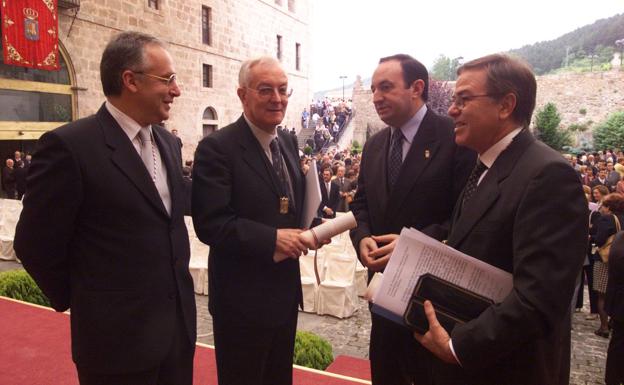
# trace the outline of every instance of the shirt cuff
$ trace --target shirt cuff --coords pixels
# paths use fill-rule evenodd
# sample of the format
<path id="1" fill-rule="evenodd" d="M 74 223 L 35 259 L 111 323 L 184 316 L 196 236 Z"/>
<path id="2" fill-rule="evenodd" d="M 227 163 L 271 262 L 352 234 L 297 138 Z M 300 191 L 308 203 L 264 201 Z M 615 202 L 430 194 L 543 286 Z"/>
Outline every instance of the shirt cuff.
<path id="1" fill-rule="evenodd" d="M 453 347 L 452 340 L 453 339 L 449 339 L 448 343 L 450 348 L 451 352 L 459 365 L 462 366 L 462 365 L 455 352 Z"/>

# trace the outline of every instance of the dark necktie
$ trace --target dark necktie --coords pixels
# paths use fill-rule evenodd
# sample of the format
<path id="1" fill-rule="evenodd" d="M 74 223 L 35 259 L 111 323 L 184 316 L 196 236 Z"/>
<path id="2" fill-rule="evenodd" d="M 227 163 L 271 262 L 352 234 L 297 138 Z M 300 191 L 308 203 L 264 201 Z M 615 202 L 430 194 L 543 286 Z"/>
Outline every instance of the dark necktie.
<path id="1" fill-rule="evenodd" d="M 395 129 L 391 139 L 391 145 L 389 157 L 388 162 L 388 180 L 390 188 L 394 186 L 398 178 L 398 177 L 402 163 L 402 145 L 403 135 L 400 129 Z"/>
<path id="2" fill-rule="evenodd" d="M 275 171 L 280 181 L 281 193 L 289 198 L 289 206 L 294 207 L 294 201 L 291 193 L 290 186 L 288 182 L 288 178 L 286 174 L 287 170 L 284 169 L 282 158 L 277 137 L 270 142 L 270 148 L 272 160 L 272 164 Z"/>
<path id="3" fill-rule="evenodd" d="M 462 208 L 466 204 L 475 192 L 476 191 L 479 179 L 483 173 L 489 168 L 478 159 L 477 163 L 471 173 L 467 182 L 462 202 Z"/>

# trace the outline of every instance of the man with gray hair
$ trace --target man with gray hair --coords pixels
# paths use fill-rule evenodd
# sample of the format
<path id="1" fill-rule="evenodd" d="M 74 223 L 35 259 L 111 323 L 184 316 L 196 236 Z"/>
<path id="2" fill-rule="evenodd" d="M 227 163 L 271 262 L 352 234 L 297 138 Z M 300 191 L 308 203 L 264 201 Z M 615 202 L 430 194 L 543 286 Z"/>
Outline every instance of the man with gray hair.
<path id="1" fill-rule="evenodd" d="M 113 37 L 103 52 L 100 67 L 103 90 L 107 100 L 97 113 L 44 134 L 39 141 L 30 168 L 23 209 L 16 231 L 14 246 L 18 256 L 57 311 L 71 310 L 72 351 L 81 385 L 191 385 L 196 331 L 196 313 L 192 278 L 188 270 L 190 256 L 188 235 L 184 220 L 184 188 L 182 179 L 180 147 L 172 135 L 157 123 L 167 120 L 173 99 L 180 95 L 172 59 L 162 42 L 152 36 L 136 32 L 125 32 Z"/>
<path id="2" fill-rule="evenodd" d="M 300 238 L 305 179 L 299 167 L 297 143 L 293 136 L 275 128 L 284 118 L 289 96 L 287 76 L 277 60 L 268 56 L 242 63 L 237 93 L 242 103 L 243 114 L 237 121 L 203 139 L 197 147 L 194 163 L 192 205 L 195 230 L 200 240 L 210 246 L 209 265 L 209 310 L 212 315 L 219 385 L 253 384 L 292 385 L 292 368 L 298 306 L 303 306 L 298 257 L 316 246 Z"/>

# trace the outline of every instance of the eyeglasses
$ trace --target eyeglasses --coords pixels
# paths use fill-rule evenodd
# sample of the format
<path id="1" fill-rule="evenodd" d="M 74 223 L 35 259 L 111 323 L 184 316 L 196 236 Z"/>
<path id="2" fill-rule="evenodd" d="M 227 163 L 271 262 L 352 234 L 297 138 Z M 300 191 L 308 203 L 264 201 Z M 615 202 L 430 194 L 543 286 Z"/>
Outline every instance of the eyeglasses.
<path id="1" fill-rule="evenodd" d="M 453 105 L 458 109 L 460 110 L 464 108 L 466 103 L 474 99 L 482 97 L 495 97 L 500 95 L 498 94 L 482 94 L 478 95 L 453 95 L 451 98 L 451 105 Z"/>
<path id="2" fill-rule="evenodd" d="M 255 92 L 262 98 L 268 99 L 274 95 L 276 91 L 280 98 L 284 99 L 290 97 L 294 91 L 291 88 L 289 91 L 287 86 L 283 86 L 276 88 L 271 87 L 267 86 L 262 86 L 257 89 L 246 87 L 246 88 Z"/>
<path id="3" fill-rule="evenodd" d="M 177 79 L 177 75 L 175 73 L 170 75 L 167 79 L 167 77 L 163 77 L 147 73 L 140 71 L 132 71 L 132 72 L 154 78 L 163 81 L 168 86 L 170 86 L 174 81 L 175 83 Z"/>

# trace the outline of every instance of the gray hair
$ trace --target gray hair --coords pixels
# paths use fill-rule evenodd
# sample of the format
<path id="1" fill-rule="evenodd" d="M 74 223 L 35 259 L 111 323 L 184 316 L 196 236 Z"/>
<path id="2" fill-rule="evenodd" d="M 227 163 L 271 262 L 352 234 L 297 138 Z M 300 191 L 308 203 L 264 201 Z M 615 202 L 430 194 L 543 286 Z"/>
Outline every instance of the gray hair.
<path id="1" fill-rule="evenodd" d="M 250 79 L 249 78 L 249 74 L 252 68 L 258 65 L 273 65 L 277 66 L 281 68 L 281 63 L 276 59 L 272 57 L 268 56 L 264 56 L 254 59 L 248 60 L 242 63 L 239 73 L 239 87 L 248 87 Z"/>
<path id="2" fill-rule="evenodd" d="M 122 78 L 122 73 L 127 70 L 139 71 L 144 69 L 145 61 L 144 49 L 146 45 L 154 44 L 164 48 L 166 44 L 156 37 L 144 33 L 133 31 L 127 31 L 114 36 L 112 40 L 108 43 L 102 55 L 100 66 L 100 76 L 105 96 L 116 96 L 120 95 L 123 87 Z"/>

